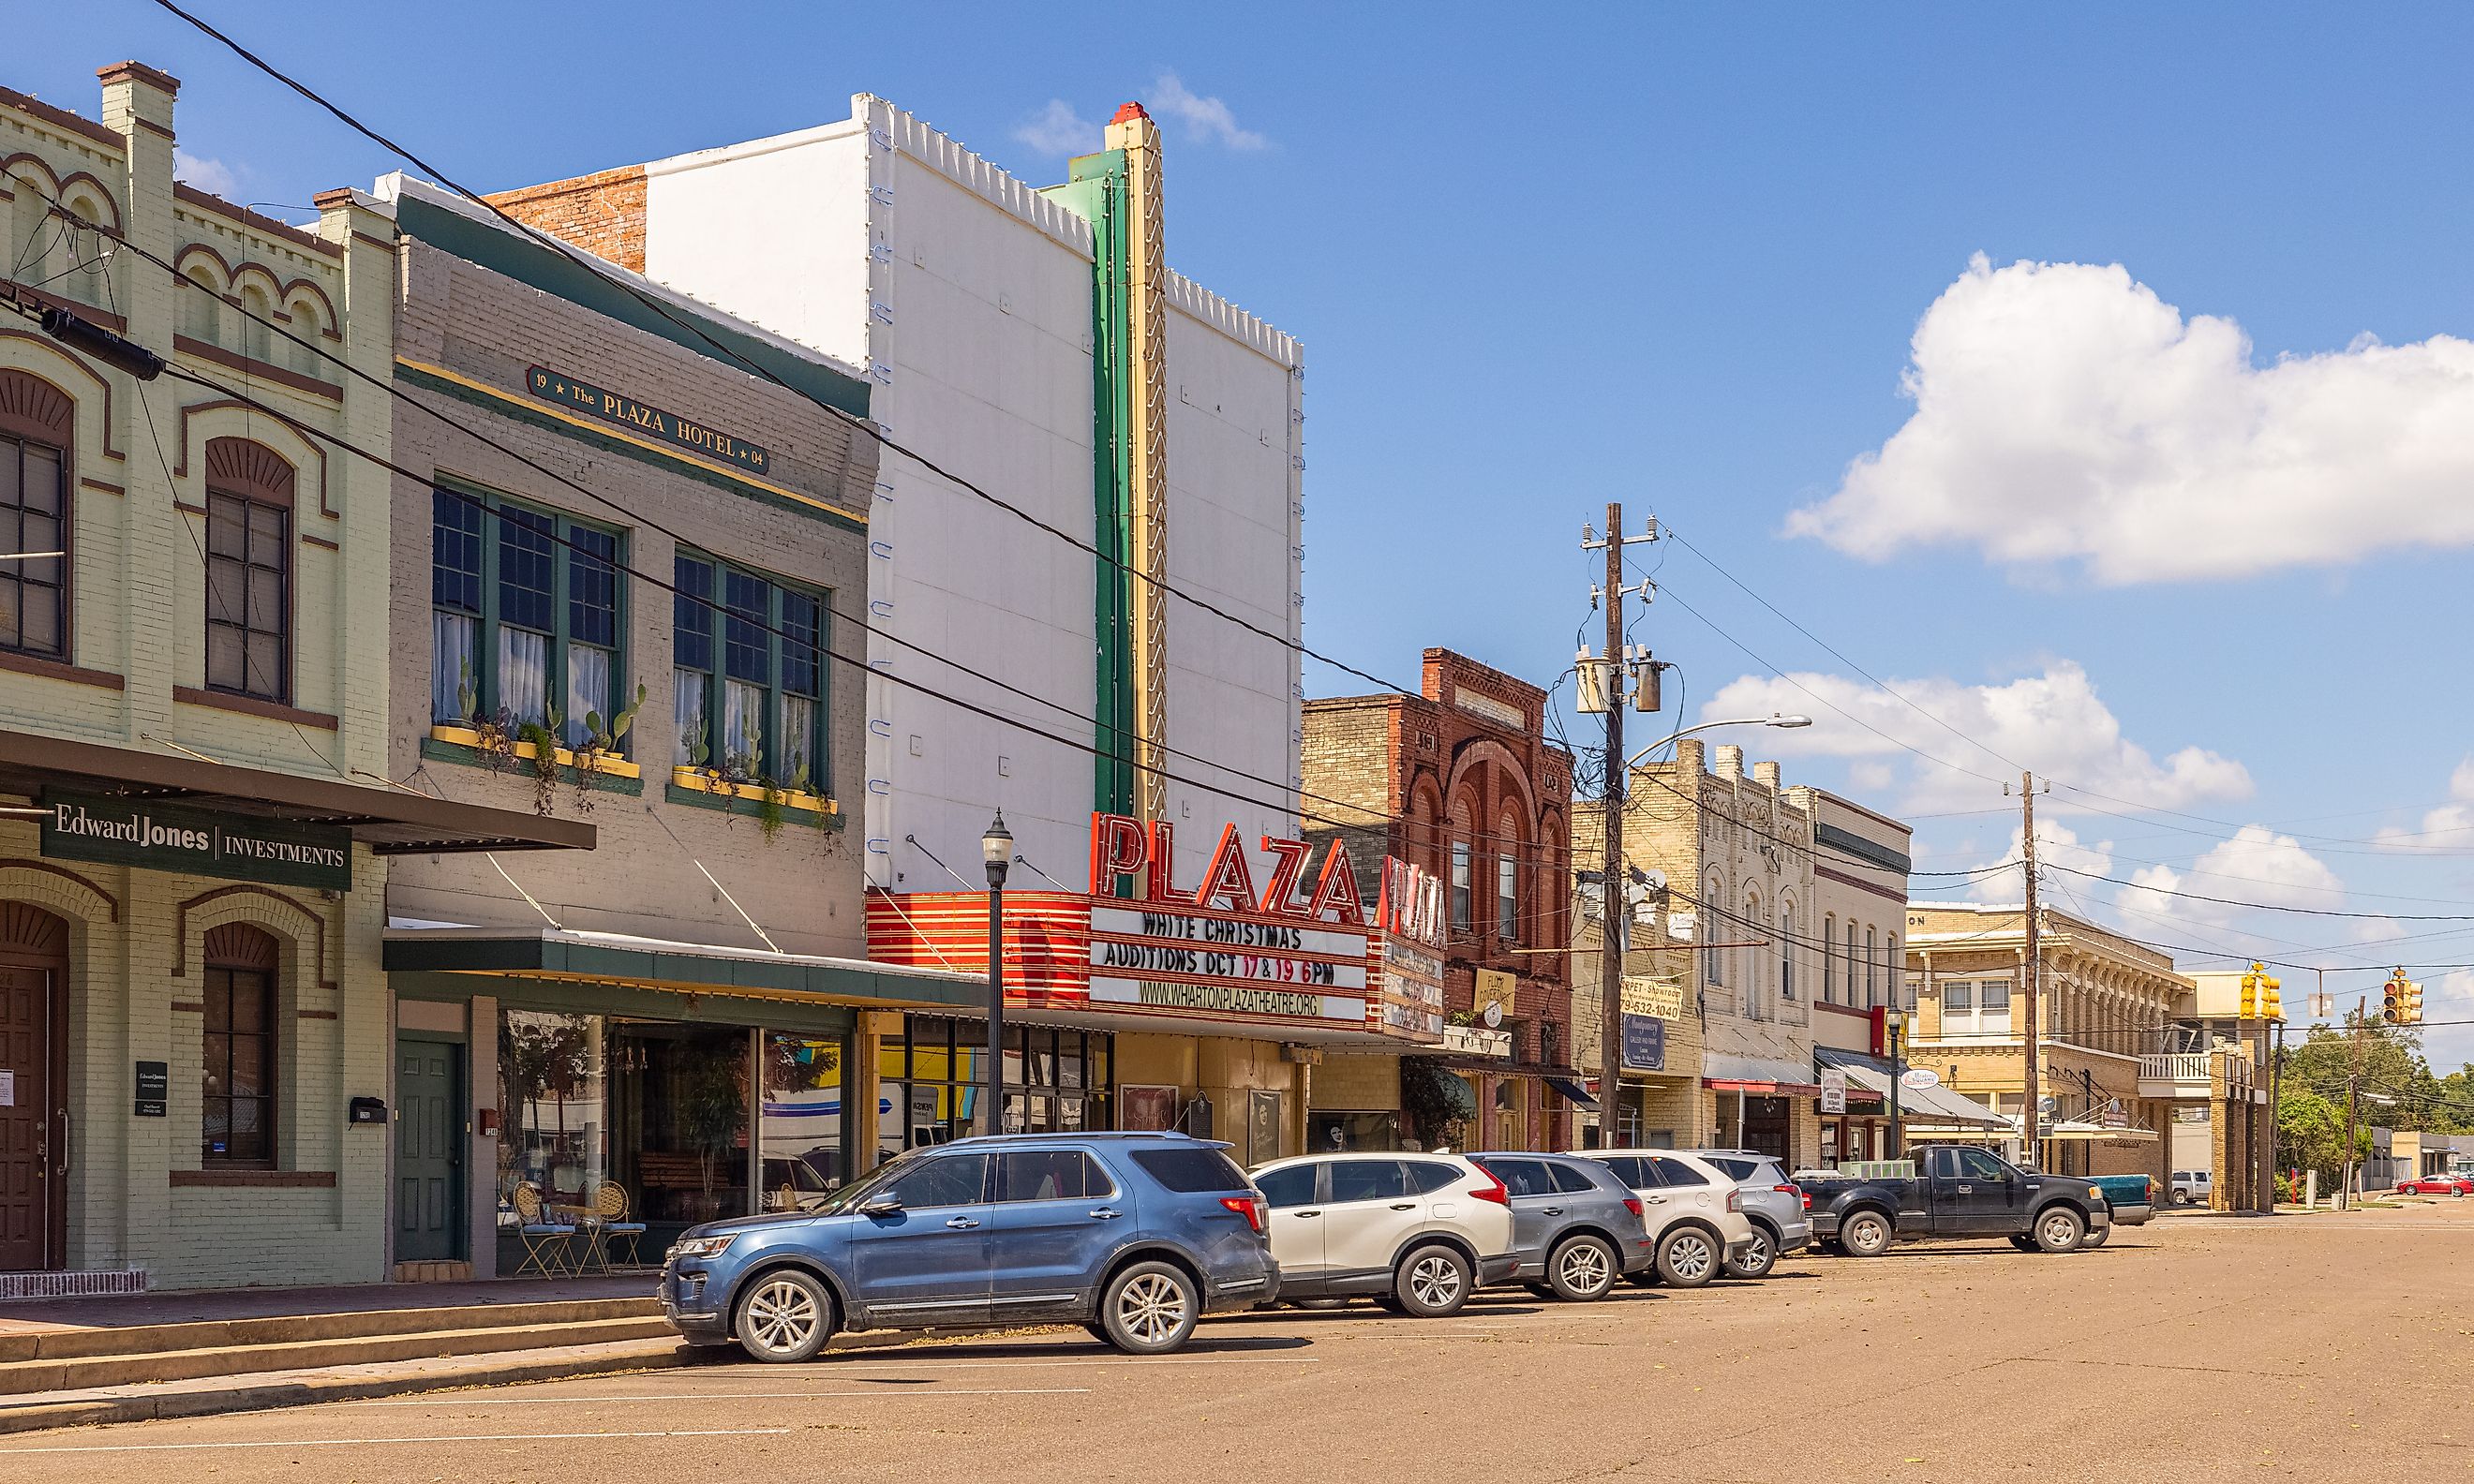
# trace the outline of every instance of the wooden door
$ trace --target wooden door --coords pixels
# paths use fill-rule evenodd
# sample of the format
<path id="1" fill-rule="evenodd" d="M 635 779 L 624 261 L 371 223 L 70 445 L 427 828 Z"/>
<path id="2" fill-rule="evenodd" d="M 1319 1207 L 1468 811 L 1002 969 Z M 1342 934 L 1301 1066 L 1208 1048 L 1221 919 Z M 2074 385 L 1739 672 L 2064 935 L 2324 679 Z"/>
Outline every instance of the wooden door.
<path id="1" fill-rule="evenodd" d="M 398 1047 L 396 1151 L 397 1214 L 396 1261 L 460 1260 L 465 1255 L 463 1150 L 466 1142 L 463 1090 L 463 1044 L 400 1038 Z"/>
<path id="2" fill-rule="evenodd" d="M 0 904 L 0 1272 L 51 1270 L 63 1266 L 65 1244 L 65 1165 L 67 1131 L 61 986 L 65 978 L 66 926 L 61 920 L 19 903 Z"/>

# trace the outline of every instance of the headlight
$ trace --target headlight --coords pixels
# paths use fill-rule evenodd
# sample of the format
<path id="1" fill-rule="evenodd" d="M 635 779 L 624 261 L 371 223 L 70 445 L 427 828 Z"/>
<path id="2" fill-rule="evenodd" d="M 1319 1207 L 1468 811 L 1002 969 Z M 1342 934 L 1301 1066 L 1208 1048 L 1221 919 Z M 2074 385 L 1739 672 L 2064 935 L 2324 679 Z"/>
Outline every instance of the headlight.
<path id="1" fill-rule="evenodd" d="M 674 1243 L 670 1251 L 674 1257 L 698 1258 L 717 1256 L 727 1250 L 736 1239 L 735 1234 L 684 1239 Z"/>

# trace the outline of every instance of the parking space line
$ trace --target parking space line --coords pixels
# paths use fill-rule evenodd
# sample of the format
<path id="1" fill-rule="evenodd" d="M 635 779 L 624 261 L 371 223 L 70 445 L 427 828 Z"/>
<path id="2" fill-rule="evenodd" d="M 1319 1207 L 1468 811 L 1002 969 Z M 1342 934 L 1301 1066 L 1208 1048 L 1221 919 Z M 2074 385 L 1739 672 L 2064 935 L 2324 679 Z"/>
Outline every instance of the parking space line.
<path id="1" fill-rule="evenodd" d="M 343 1407 L 431 1407 L 535 1405 L 579 1405 L 602 1402 L 838 1399 L 897 1399 L 969 1396 L 1021 1396 L 1088 1394 L 1090 1387 L 988 1389 L 931 1387 L 919 1390 L 880 1390 L 765 1392 L 701 1391 L 662 1394 L 590 1394 L 494 1399 L 435 1397 L 424 1400 L 368 1400 L 336 1403 Z"/>
<path id="2" fill-rule="evenodd" d="M 422 1445 L 507 1441 L 574 1441 L 785 1435 L 794 1430 L 786 1426 L 758 1428 L 595 1432 L 553 1432 L 522 1434 L 440 1435 L 404 1437 L 267 1440 L 162 1444 L 90 1445 L 0 1448 L 0 1456 L 209 1450 L 252 1448 L 293 1448 Z"/>
<path id="3" fill-rule="evenodd" d="M 1081 1368 L 1139 1369 L 1179 1365 L 1318 1363 L 1320 1357 L 1308 1355 L 1277 1356 L 1105 1357 L 1102 1356 L 1070 1359 L 945 1360 L 911 1362 L 888 1361 L 855 1362 L 832 1368 L 837 1373 L 885 1370 L 996 1369 L 1075 1367 Z"/>

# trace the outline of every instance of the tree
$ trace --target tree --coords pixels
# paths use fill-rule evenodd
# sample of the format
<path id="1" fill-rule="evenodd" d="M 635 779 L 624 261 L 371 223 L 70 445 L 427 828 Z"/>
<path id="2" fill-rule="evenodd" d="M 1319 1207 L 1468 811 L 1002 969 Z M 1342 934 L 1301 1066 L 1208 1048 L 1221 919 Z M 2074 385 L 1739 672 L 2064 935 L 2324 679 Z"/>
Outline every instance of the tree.
<path id="1" fill-rule="evenodd" d="M 2343 1162 L 2345 1115 L 2343 1107 L 2305 1088 L 2297 1088 L 2291 1080 L 2281 1091 L 2277 1113 L 2277 1153 L 2280 1165 L 2317 1171 L 2326 1185 L 2333 1185 L 2341 1175 Z M 2356 1161 L 2366 1159 L 2372 1145 L 2367 1127 L 2356 1129 Z"/>

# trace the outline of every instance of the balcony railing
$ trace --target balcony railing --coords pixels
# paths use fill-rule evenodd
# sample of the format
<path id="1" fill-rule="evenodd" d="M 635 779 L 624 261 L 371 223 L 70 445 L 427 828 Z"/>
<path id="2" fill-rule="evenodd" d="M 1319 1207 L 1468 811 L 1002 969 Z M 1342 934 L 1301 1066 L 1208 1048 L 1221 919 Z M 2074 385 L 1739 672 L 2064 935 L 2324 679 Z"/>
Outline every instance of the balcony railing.
<path id="1" fill-rule="evenodd" d="M 2200 1051 L 2141 1055 L 2139 1076 L 2142 1081 L 2187 1083 L 2206 1083 L 2210 1080 L 2209 1052 Z"/>

